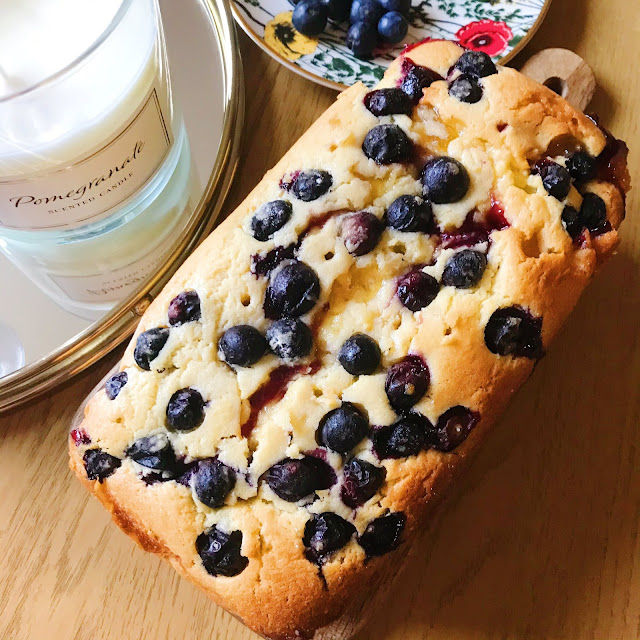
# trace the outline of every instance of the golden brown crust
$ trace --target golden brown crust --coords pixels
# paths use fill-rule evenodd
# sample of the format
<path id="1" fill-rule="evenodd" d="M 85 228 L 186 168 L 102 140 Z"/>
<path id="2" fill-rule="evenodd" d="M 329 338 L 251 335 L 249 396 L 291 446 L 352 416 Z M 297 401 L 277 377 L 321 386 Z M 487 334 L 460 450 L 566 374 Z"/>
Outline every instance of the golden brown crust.
<path id="1" fill-rule="evenodd" d="M 412 121 L 402 115 L 398 120 L 422 149 L 459 158 L 473 173 L 473 186 L 463 206 L 433 207 L 438 223 L 444 231 L 461 227 L 470 209 L 486 215 L 495 197 L 503 207 L 510 226 L 493 232 L 486 247 L 488 267 L 479 289 L 463 293 L 445 287 L 428 309 L 412 315 L 396 301 L 390 283 L 411 264 L 432 261 L 431 273 L 439 278 L 447 254 L 428 237 L 387 231 L 374 257 L 355 260 L 335 241 L 340 232 L 337 217 L 304 238 L 299 255 L 319 272 L 323 291 L 313 323 L 317 326 L 315 357 L 322 366 L 316 373 L 294 379 L 281 400 L 260 413 L 251 438 L 240 433 L 250 411 L 250 399 L 278 364 L 272 355 L 251 369 L 233 371 L 217 360 L 216 345 L 220 331 L 235 323 L 250 322 L 263 331 L 267 323 L 260 315 L 265 283 L 248 272 L 248 256 L 293 241 L 313 218 L 331 212 L 366 208 L 379 213 L 398 195 L 416 188 L 417 172 L 396 166 L 379 167 L 364 158 L 360 148 L 363 134 L 378 122 L 361 105 L 366 89 L 357 85 L 346 91 L 275 166 L 240 206 L 184 264 L 142 319 L 136 334 L 166 324 L 167 306 L 184 289 L 195 289 L 201 296 L 203 321 L 174 329 L 152 372 L 143 372 L 133 363 L 134 336 L 121 365 L 130 375 L 125 391 L 113 402 L 101 392 L 88 404 L 82 426 L 95 446 L 121 458 L 134 439 L 161 429 L 168 398 L 178 388 L 197 386 L 215 409 L 194 433 L 171 435 L 173 447 L 191 459 L 218 456 L 241 470 L 248 479 L 222 509 L 210 510 L 195 500 L 190 487 L 174 482 L 145 483 L 130 460 L 102 482 L 88 480 L 81 456 L 86 447 L 70 442 L 71 469 L 110 511 L 116 523 L 144 549 L 166 557 L 178 571 L 257 632 L 274 640 L 347 638 L 364 621 L 365 611 L 393 575 L 417 531 L 535 365 L 532 359 L 496 356 L 485 347 L 484 328 L 492 311 L 504 305 L 520 305 L 542 320 L 542 342 L 546 348 L 569 314 L 598 265 L 615 250 L 624 210 L 623 195 L 610 182 L 592 181 L 585 187 L 605 200 L 610 231 L 592 237 L 588 231 L 574 244 L 560 223 L 563 204 L 548 196 L 529 165 L 565 144 L 577 144 L 594 157 L 602 152 L 606 139 L 594 123 L 549 90 L 508 68 L 499 73 L 483 79 L 486 98 L 473 106 L 450 99 L 444 81 L 428 87 Z M 448 408 L 464 404 L 482 417 L 467 439 L 450 454 L 430 449 L 410 458 L 382 460 L 387 480 L 377 495 L 354 513 L 348 513 L 335 490 L 318 491 L 319 499 L 311 505 L 285 503 L 258 482 L 263 471 L 284 456 L 296 457 L 316 447 L 313 433 L 321 415 L 344 400 L 366 405 L 371 424 L 388 425 L 394 418 L 384 394 L 384 374 L 351 378 L 335 360 L 338 345 L 355 330 L 364 330 L 379 339 L 385 367 L 409 353 L 424 354 L 431 374 L 431 391 L 415 407 L 433 422 Z M 407 520 L 399 550 L 370 560 L 354 539 L 319 568 L 306 559 L 302 540 L 305 524 L 313 512 L 332 510 L 350 518 L 361 535 L 368 522 L 386 512 L 404 512 Z M 331 167 L 335 187 L 321 202 L 297 206 L 291 222 L 274 240 L 260 245 L 246 231 L 248 219 L 260 204 L 284 195 L 279 181 L 297 169 Z M 196 537 L 213 525 L 243 531 L 242 555 L 250 559 L 245 571 L 233 577 L 212 577 L 206 572 L 195 550 Z M 411 50 L 405 57 L 445 75 L 462 51 L 450 42 L 432 42 Z M 380 86 L 395 86 L 402 71 L 402 60 L 394 62 Z M 579 207 L 582 195 L 573 187 L 566 203 Z M 355 453 L 375 459 L 365 444 Z"/>

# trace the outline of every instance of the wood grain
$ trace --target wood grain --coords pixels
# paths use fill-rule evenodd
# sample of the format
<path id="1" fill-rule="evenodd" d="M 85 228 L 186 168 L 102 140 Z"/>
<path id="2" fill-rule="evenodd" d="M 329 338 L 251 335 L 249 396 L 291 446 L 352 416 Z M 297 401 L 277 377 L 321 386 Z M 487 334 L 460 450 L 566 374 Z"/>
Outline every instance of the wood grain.
<path id="1" fill-rule="evenodd" d="M 522 73 L 552 89 L 580 111 L 584 112 L 594 96 L 597 84 L 594 72 L 588 64 L 576 53 L 567 49 L 559 48 L 549 48 L 541 51 L 530 57 L 520 69 Z"/>
<path id="2" fill-rule="evenodd" d="M 368 624 L 357 640 L 617 639 L 640 638 L 640 429 L 640 338 L 640 216 L 637 192 L 631 192 L 620 251 L 595 279 L 562 333 L 415 548 L 387 603 Z M 0 636 L 4 640 L 257 640 L 255 636 L 157 559 L 137 549 L 67 471 L 66 432 L 76 406 L 115 361 L 114 356 L 47 397 L 0 419 Z M 562 46 L 575 50 L 594 68 L 600 84 L 591 108 L 600 113 L 605 124 L 637 148 L 640 89 L 633 67 L 640 53 L 640 14 L 635 3 L 627 0 L 555 0 L 544 26 L 515 64 L 543 47 Z M 276 64 L 242 36 L 242 48 L 246 77 L 248 104 L 242 166 L 225 210 L 231 211 L 301 133 L 333 101 L 335 93 L 309 83 Z M 640 186 L 640 168 L 634 155 L 630 165 L 636 185 Z"/>

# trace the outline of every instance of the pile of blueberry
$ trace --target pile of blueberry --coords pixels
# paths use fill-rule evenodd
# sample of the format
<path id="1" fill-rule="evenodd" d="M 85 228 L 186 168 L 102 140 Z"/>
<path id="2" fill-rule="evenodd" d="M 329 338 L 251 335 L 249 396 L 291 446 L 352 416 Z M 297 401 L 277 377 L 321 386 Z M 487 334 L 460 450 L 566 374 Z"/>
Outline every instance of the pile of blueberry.
<path id="1" fill-rule="evenodd" d="M 407 34 L 409 23 L 410 0 L 290 0 L 295 6 L 292 18 L 293 25 L 297 31 L 308 36 L 316 36 L 323 32 L 329 20 L 338 23 L 349 21 L 349 27 L 346 38 L 346 44 L 356 56 L 364 58 L 370 57 L 376 47 L 386 44 L 396 44 L 402 41 Z"/>

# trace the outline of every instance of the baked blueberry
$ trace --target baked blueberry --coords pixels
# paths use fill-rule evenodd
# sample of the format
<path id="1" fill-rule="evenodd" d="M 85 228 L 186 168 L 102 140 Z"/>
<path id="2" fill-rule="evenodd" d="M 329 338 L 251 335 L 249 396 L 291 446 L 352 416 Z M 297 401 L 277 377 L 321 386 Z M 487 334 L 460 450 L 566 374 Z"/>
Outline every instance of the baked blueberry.
<path id="1" fill-rule="evenodd" d="M 439 204 L 447 204 L 462 200 L 468 192 L 470 185 L 469 175 L 464 166 L 453 158 L 443 156 L 430 159 L 423 168 L 422 179 L 423 195 L 434 203 Z"/>
<path id="2" fill-rule="evenodd" d="M 361 333 L 356 333 L 346 340 L 342 345 L 339 352 L 338 357 L 339 362 L 348 373 L 355 376 L 372 374 L 378 368 L 381 358 L 381 354 L 380 349 L 376 341 L 368 335 Z"/>
<path id="3" fill-rule="evenodd" d="M 300 261 L 291 261 L 284 264 L 272 273 L 270 283 L 266 291 L 264 305 L 265 316 L 270 319 L 278 319 L 284 317 L 297 317 L 307 313 L 314 307 L 320 295 L 320 284 L 317 274 L 311 267 Z"/>
<path id="4" fill-rule="evenodd" d="M 341 229 L 341 234 L 346 248 L 353 256 L 361 256 L 366 254 L 373 250 L 377 245 L 384 229 L 382 222 L 376 216 L 369 212 L 365 211 L 360 211 L 347 216 L 342 222 Z"/>
<path id="5" fill-rule="evenodd" d="M 89 480 L 97 480 L 101 483 L 115 472 L 121 465 L 121 460 L 99 449 L 88 449 L 83 456 L 83 460 L 87 476 Z"/>
<path id="6" fill-rule="evenodd" d="M 323 32 L 327 24 L 328 12 L 327 6 L 318 0 L 300 0 L 296 5 L 292 14 L 292 24 L 297 31 L 305 35 L 313 37 L 318 35 Z"/>
<path id="7" fill-rule="evenodd" d="M 384 12 L 399 12 L 407 18 L 411 8 L 411 0 L 378 0 L 378 2 L 382 8 Z"/>
<path id="8" fill-rule="evenodd" d="M 436 425 L 437 437 L 437 442 L 435 448 L 443 452 L 450 452 L 460 445 L 467 437 L 478 421 L 478 415 L 467 408 L 462 406 L 454 406 L 443 413 L 439 418 Z"/>
<path id="9" fill-rule="evenodd" d="M 386 43 L 395 44 L 401 42 L 407 34 L 409 25 L 407 19 L 399 12 L 395 11 L 391 11 L 384 14 L 380 19 L 378 23 L 378 33 L 381 39 Z"/>
<path id="10" fill-rule="evenodd" d="M 537 165 L 533 171 L 539 174 L 542 179 L 543 185 L 546 191 L 553 197 L 559 200 L 564 200 L 567 196 L 571 188 L 571 177 L 568 170 L 555 162 L 549 160 L 545 160 Z"/>
<path id="11" fill-rule="evenodd" d="M 263 474 L 262 478 L 279 498 L 289 502 L 295 502 L 312 495 L 315 491 L 329 488 L 336 482 L 335 473 L 331 466 L 322 460 L 311 456 L 306 456 L 299 459 L 286 458 L 275 464 Z"/>
<path id="12" fill-rule="evenodd" d="M 462 102 L 470 104 L 474 104 L 480 101 L 483 96 L 483 90 L 477 77 L 463 73 L 453 80 L 449 86 L 449 95 L 454 98 Z"/>
<path id="13" fill-rule="evenodd" d="M 156 359 L 169 338 L 169 328 L 152 328 L 140 334 L 137 339 L 134 351 L 134 360 L 141 369 L 151 371 L 151 362 Z"/>
<path id="14" fill-rule="evenodd" d="M 362 505 L 368 500 L 373 497 L 384 482 L 386 475 L 386 470 L 382 467 L 378 467 L 368 462 L 357 458 L 352 458 L 345 466 L 343 470 L 343 481 L 341 489 L 341 498 L 344 504 L 354 509 Z"/>
<path id="15" fill-rule="evenodd" d="M 415 65 L 412 65 L 405 75 L 400 88 L 412 99 L 415 105 L 420 101 L 423 96 L 423 89 L 428 87 L 434 82 L 438 80 L 442 80 L 442 77 L 436 72 L 428 68 Z"/>
<path id="16" fill-rule="evenodd" d="M 114 400 L 118 396 L 122 389 L 128 382 L 128 375 L 126 371 L 123 371 L 116 374 L 109 378 L 105 384 L 105 392 L 107 396 L 110 400 Z"/>
<path id="17" fill-rule="evenodd" d="M 170 303 L 168 309 L 168 318 L 170 326 L 175 326 L 194 321 L 200 320 L 201 316 L 201 306 L 200 299 L 196 291 L 184 291 L 177 295 Z"/>
<path id="18" fill-rule="evenodd" d="M 295 197 L 300 200 L 306 202 L 310 202 L 318 199 L 327 193 L 330 189 L 333 183 L 331 174 L 322 170 L 308 170 L 299 172 L 293 180 L 289 188 Z"/>
<path id="19" fill-rule="evenodd" d="M 257 276 L 268 276 L 274 271 L 276 267 L 286 260 L 294 259 L 296 246 L 292 244 L 287 246 L 277 246 L 265 253 L 258 253 L 251 256 L 251 265 L 250 269 L 253 274 Z"/>
<path id="20" fill-rule="evenodd" d="M 398 125 L 392 124 L 383 124 L 376 126 L 369 131 L 365 137 L 362 147 L 363 151 L 368 158 L 373 160 L 380 165 L 384 165 L 409 161 L 412 154 L 412 144 L 405 132 Z"/>
<path id="21" fill-rule="evenodd" d="M 265 353 L 267 349 L 267 342 L 260 332 L 256 329 L 248 325 L 237 325 L 225 331 L 220 338 L 218 345 L 218 352 L 220 359 L 230 365 L 245 367 L 255 364 Z"/>
<path id="22" fill-rule="evenodd" d="M 214 526 L 198 536 L 196 540 L 196 549 L 206 571 L 213 576 L 233 577 L 241 573 L 247 566 L 249 562 L 248 558 L 241 555 L 241 549 L 243 536 L 241 531 L 237 530 L 226 533 Z"/>
<path id="23" fill-rule="evenodd" d="M 485 77 L 497 73 L 497 69 L 490 56 L 484 52 L 478 51 L 465 51 L 453 67 L 463 73 L 479 77 Z"/>
<path id="24" fill-rule="evenodd" d="M 173 474 L 177 472 L 179 467 L 174 450 L 165 432 L 146 436 L 138 439 L 131 444 L 126 451 L 126 455 L 140 465 L 151 470 Z"/>
<path id="25" fill-rule="evenodd" d="M 398 88 L 387 88 L 370 91 L 364 98 L 364 105 L 372 114 L 378 117 L 398 114 L 411 115 L 414 107 L 412 100 L 405 92 Z"/>
<path id="26" fill-rule="evenodd" d="M 166 419 L 167 427 L 173 430 L 182 431 L 188 431 L 196 428 L 203 422 L 205 402 L 201 394 L 196 390 L 192 388 L 183 388 L 172 394 L 166 409 Z"/>
<path id="27" fill-rule="evenodd" d="M 565 229 L 572 239 L 575 240 L 580 236 L 583 226 L 580 214 L 574 207 L 568 205 L 564 207 L 561 217 L 561 219 Z"/>
<path id="28" fill-rule="evenodd" d="M 303 537 L 303 542 L 307 559 L 317 565 L 322 565 L 331 554 L 345 546 L 356 533 L 355 526 L 331 511 L 319 514 L 313 514 L 306 524 Z"/>
<path id="29" fill-rule="evenodd" d="M 428 366 L 421 357 L 416 355 L 408 355 L 402 360 L 391 366 L 388 370 L 385 385 L 385 392 L 392 407 L 397 411 L 404 411 L 415 405 L 425 394 L 429 388 L 430 376 Z"/>
<path id="30" fill-rule="evenodd" d="M 283 200 L 276 200 L 264 204 L 255 212 L 251 220 L 250 225 L 252 236 L 259 241 L 265 241 L 269 239 L 278 231 L 285 226 L 291 217 L 293 208 L 290 202 Z"/>
<path id="31" fill-rule="evenodd" d="M 377 24 L 383 13 L 383 10 L 377 0 L 353 0 L 350 11 L 350 21 L 352 24 L 361 22 L 368 23 Z"/>
<path id="32" fill-rule="evenodd" d="M 319 444 L 339 453 L 346 454 L 361 442 L 366 436 L 369 430 L 369 423 L 364 414 L 353 404 L 344 401 L 341 407 L 332 410 L 323 416 L 316 432 L 316 440 Z"/>
<path id="33" fill-rule="evenodd" d="M 350 0 L 321 0 L 327 9 L 329 19 L 330 19 L 336 22 L 342 22 L 348 20 L 351 6 Z"/>
<path id="34" fill-rule="evenodd" d="M 602 231 L 607 222 L 606 204 L 599 196 L 593 193 L 585 193 L 583 199 L 580 210 L 580 217 L 583 225 L 592 233 Z"/>
<path id="35" fill-rule="evenodd" d="M 389 227 L 398 231 L 407 232 L 415 232 L 417 231 L 428 232 L 433 228 L 433 216 L 431 204 L 429 201 L 417 196 L 407 195 L 402 195 L 392 202 L 387 211 L 387 223 Z"/>
<path id="36" fill-rule="evenodd" d="M 371 57 L 373 50 L 377 45 L 378 36 L 377 29 L 377 23 L 373 22 L 360 21 L 352 24 L 348 30 L 345 42 L 346 46 L 353 52 L 356 57 L 361 58 L 367 58 Z"/>
<path id="37" fill-rule="evenodd" d="M 398 418 L 396 422 L 389 426 L 375 429 L 372 437 L 374 450 L 377 456 L 382 459 L 391 458 L 404 458 L 417 455 L 422 451 L 434 445 L 436 441 L 436 434 L 433 426 L 428 419 L 420 414 L 409 412 Z"/>
<path id="38" fill-rule="evenodd" d="M 478 284 L 482 278 L 487 265 L 487 259 L 485 254 L 481 252 L 469 249 L 465 249 L 456 253 L 448 260 L 442 275 L 442 284 L 446 286 L 452 286 L 458 288 L 470 288 Z"/>
<path id="39" fill-rule="evenodd" d="M 584 151 L 576 151 L 567 157 L 566 167 L 571 177 L 578 183 L 585 183 L 595 178 L 597 171 L 597 160 Z"/>
<path id="40" fill-rule="evenodd" d="M 440 286 L 436 279 L 419 269 L 413 269 L 399 278 L 397 286 L 397 296 L 405 307 L 413 312 L 419 311 L 430 304 L 437 296 Z"/>
<path id="41" fill-rule="evenodd" d="M 486 326 L 484 334 L 486 345 L 492 353 L 503 356 L 510 355 L 517 357 L 526 357 L 532 359 L 536 359 L 542 356 L 543 352 L 541 337 L 542 318 L 535 318 L 525 310 L 519 307 L 512 306 L 498 309 L 493 313 Z"/>
<path id="42" fill-rule="evenodd" d="M 236 472 L 216 458 L 199 461 L 197 469 L 193 475 L 193 488 L 200 502 L 212 508 L 220 508 L 224 503 L 226 498 L 236 485 Z"/>
<path id="43" fill-rule="evenodd" d="M 308 326 L 301 320 L 297 318 L 285 318 L 276 321 L 267 329 L 266 336 L 270 350 L 277 356 L 284 361 L 290 363 L 305 357 L 310 353 L 313 343 L 312 333 Z"/>
<path id="44" fill-rule="evenodd" d="M 365 530 L 358 540 L 359 543 L 369 557 L 384 555 L 398 546 L 399 540 L 406 522 L 406 517 L 403 513 L 395 512 L 377 518 L 368 524 Z"/>

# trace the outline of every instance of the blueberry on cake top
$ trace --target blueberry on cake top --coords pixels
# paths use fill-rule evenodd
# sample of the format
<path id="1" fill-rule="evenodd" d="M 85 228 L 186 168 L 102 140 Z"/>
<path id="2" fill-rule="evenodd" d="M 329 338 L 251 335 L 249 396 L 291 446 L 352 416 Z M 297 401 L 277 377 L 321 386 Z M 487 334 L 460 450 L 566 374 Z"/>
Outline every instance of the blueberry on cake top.
<path id="1" fill-rule="evenodd" d="M 260 634 L 273 639 L 326 638 L 355 631 L 380 577 L 396 572 L 409 543 L 462 461 L 476 448 L 515 390 L 531 373 L 598 266 L 615 249 L 624 212 L 624 146 L 552 92 L 511 69 L 497 67 L 485 56 L 448 42 L 428 42 L 409 50 L 393 63 L 374 92 L 359 84 L 347 90 L 268 174 L 242 204 L 186 262 L 146 312 L 119 369 L 88 404 L 83 422 L 70 437 L 71 464 L 79 477 L 112 513 L 116 522 L 144 548 L 157 553 Z"/>

